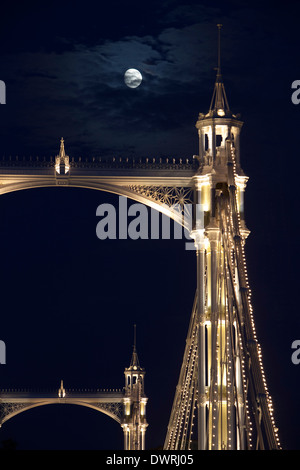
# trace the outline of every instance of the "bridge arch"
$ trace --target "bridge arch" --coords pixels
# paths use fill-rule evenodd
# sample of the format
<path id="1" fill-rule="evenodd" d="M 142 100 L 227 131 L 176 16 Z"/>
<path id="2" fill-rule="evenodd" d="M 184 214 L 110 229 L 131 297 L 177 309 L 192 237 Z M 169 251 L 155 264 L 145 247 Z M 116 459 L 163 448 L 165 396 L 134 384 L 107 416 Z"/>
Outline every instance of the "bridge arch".
<path id="1" fill-rule="evenodd" d="M 54 405 L 65 405 L 63 404 L 71 405 L 75 405 L 84 407 L 89 408 L 102 413 L 106 415 L 114 420 L 121 425 L 121 403 L 118 403 L 120 406 L 103 406 L 106 404 L 93 403 L 89 403 L 84 401 L 84 399 L 75 399 L 69 398 L 67 399 L 47 399 L 49 400 L 42 399 L 34 403 L 15 403 L 10 406 L 6 404 L 7 410 L 6 408 L 7 414 L 3 418 L 0 424 L 0 427 L 6 422 L 20 414 L 35 408 L 43 406 Z"/>
<path id="2" fill-rule="evenodd" d="M 181 208 L 184 203 L 183 199 L 181 205 L 177 202 L 171 206 L 165 203 L 156 201 L 156 200 L 122 186 L 112 184 L 93 181 L 76 181 L 76 183 L 71 183 L 67 185 L 62 185 L 60 186 L 77 188 L 90 189 L 111 193 L 120 196 L 126 197 L 147 206 L 160 212 L 184 227 L 189 228 L 187 221 L 183 218 L 183 214 L 180 208 Z M 57 183 L 50 181 L 36 180 L 38 181 L 31 181 L 15 183 L 10 184 L 0 187 L 0 195 L 28 189 L 38 189 L 50 187 L 58 187 Z M 191 204 L 191 202 L 188 198 L 186 204 Z"/>
<path id="3" fill-rule="evenodd" d="M 67 404 L 63 406 L 59 404 L 37 406 L 30 409 L 26 412 L 20 413 L 12 419 L 7 420 L 5 424 L 0 428 L 0 454 L 5 445 L 6 441 L 10 441 L 14 444 L 14 448 L 18 450 L 113 450 L 117 451 L 123 449 L 123 430 L 119 423 L 108 415 L 104 413 L 100 413 L 90 407 Z"/>
<path id="4" fill-rule="evenodd" d="M 10 183 L 0 184 L 0 196 L 6 194 L 13 192 L 31 189 L 38 189 L 50 187 L 69 187 L 96 190 L 114 194 L 118 196 L 123 196 L 149 207 L 165 215 L 180 225 L 189 230 L 190 228 L 190 218 L 192 211 L 191 207 L 192 201 L 191 197 L 192 190 L 191 186 L 180 187 L 178 190 L 177 186 L 168 186 L 168 193 L 163 194 L 159 194 L 159 188 L 166 188 L 166 184 L 162 184 L 153 186 L 152 184 L 140 185 L 108 183 L 101 181 L 86 179 L 70 181 L 57 180 L 53 178 L 50 179 L 39 178 L 32 180 L 26 180 Z M 186 205 L 185 217 L 184 218 L 183 206 Z M 176 192 L 172 197 L 171 191 Z M 141 188 L 147 187 L 146 191 Z M 164 199 L 169 202 L 164 202 Z"/>

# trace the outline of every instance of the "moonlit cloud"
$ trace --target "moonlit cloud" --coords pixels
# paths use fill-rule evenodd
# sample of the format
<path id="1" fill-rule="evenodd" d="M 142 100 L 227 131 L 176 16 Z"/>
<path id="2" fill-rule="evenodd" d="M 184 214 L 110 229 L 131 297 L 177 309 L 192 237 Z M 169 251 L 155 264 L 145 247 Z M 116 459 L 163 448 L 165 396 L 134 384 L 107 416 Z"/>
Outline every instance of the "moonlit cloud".
<path id="1" fill-rule="evenodd" d="M 17 114 L 8 105 L 6 120 L 1 130 L 4 144 L 6 132 L 13 132 L 16 138 L 13 144 L 9 142 L 10 150 L 14 153 L 40 152 L 44 148 L 46 153 L 55 153 L 58 139 L 63 135 L 71 152 L 78 154 L 85 153 L 133 155 L 174 154 L 178 156 L 188 156 L 196 150 L 194 131 L 194 124 L 199 111 L 207 111 L 213 86 L 217 44 L 215 23 L 216 12 L 213 8 L 196 5 L 192 16 L 190 5 L 176 5 L 175 9 L 169 8 L 158 20 L 157 34 L 127 35 L 95 41 L 91 44 L 84 36 L 71 44 L 69 38 L 55 37 L 55 48 L 25 51 L 4 56 L 2 60 L 6 65 L 7 101 L 14 104 Z M 248 63 L 258 58 L 260 53 L 259 46 L 263 33 L 259 28 L 252 38 L 250 50 L 247 31 L 254 19 L 251 10 L 243 9 L 243 21 L 238 17 L 239 11 L 225 17 L 220 14 L 220 21 L 226 23 L 226 33 L 222 43 L 227 81 L 235 80 L 238 94 L 238 76 L 250 93 L 252 89 Z M 129 68 L 141 70 L 143 81 L 133 94 L 124 84 L 124 72 Z M 237 42 L 247 45 L 248 62 L 242 53 L 242 48 L 232 47 Z"/>
<path id="2" fill-rule="evenodd" d="M 81 141 L 84 148 L 100 152 L 111 147 L 112 154 L 116 151 L 121 152 L 123 148 L 136 148 L 136 152 L 142 152 L 142 147 L 138 148 L 136 144 L 146 138 L 140 135 L 151 130 L 169 128 L 170 124 L 180 127 L 180 107 L 181 95 L 187 95 L 186 83 L 194 80 L 196 71 L 189 64 L 184 50 L 189 46 L 191 55 L 196 47 L 191 42 L 192 29 L 181 30 L 169 29 L 161 33 L 158 38 L 149 36 L 141 37 L 134 36 L 115 41 L 110 41 L 91 47 L 80 44 L 62 53 L 36 53 L 31 52 L 20 54 L 16 63 L 11 56 L 6 58 L 11 79 L 13 83 L 14 99 L 22 104 L 19 110 L 18 116 L 12 116 L 11 124 L 22 133 L 22 125 L 26 127 L 30 125 L 30 144 L 34 135 L 34 144 L 39 147 L 56 143 L 53 138 L 64 134 L 67 140 Z M 137 93 L 129 95 L 124 83 L 124 71 L 130 67 L 138 68 L 143 74 L 143 82 Z M 167 104 L 167 97 L 174 95 L 174 104 Z M 114 133 L 118 133 L 119 145 L 116 149 Z M 170 118 L 169 114 L 170 108 L 175 115 Z M 157 144 L 150 151 L 158 151 Z"/>

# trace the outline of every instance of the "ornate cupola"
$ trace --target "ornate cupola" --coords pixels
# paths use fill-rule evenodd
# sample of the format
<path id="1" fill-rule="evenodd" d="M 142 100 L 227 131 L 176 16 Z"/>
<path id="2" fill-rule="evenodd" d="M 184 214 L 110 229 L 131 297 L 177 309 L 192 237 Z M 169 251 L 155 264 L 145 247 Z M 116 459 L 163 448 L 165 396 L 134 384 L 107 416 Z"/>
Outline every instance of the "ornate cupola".
<path id="1" fill-rule="evenodd" d="M 207 114 L 200 113 L 196 125 L 199 136 L 199 154 L 200 160 L 205 165 L 214 167 L 225 163 L 225 154 L 226 140 L 230 139 L 235 149 L 235 154 L 237 167 L 239 167 L 240 161 L 240 131 L 243 124 L 238 115 L 233 114 L 230 109 L 227 98 L 221 72 L 220 53 L 220 31 L 222 25 L 218 24 L 218 63 L 215 83 L 211 102 L 209 110 Z"/>
<path id="2" fill-rule="evenodd" d="M 199 169 L 195 181 L 196 186 L 199 190 L 199 196 L 203 205 L 207 222 L 215 216 L 214 208 L 216 190 L 221 187 L 228 184 L 228 169 L 229 153 L 234 154 L 235 170 L 235 183 L 237 187 L 237 195 L 243 234 L 245 238 L 248 236 L 249 232 L 244 223 L 244 193 L 248 179 L 245 175 L 240 165 L 240 132 L 243 125 L 239 115 L 233 113 L 230 109 L 225 89 L 221 72 L 220 47 L 220 32 L 222 25 L 218 24 L 218 63 L 215 83 L 211 103 L 207 114 L 200 113 L 195 126 L 198 130 L 199 140 L 199 156 L 196 157 L 199 161 Z"/>

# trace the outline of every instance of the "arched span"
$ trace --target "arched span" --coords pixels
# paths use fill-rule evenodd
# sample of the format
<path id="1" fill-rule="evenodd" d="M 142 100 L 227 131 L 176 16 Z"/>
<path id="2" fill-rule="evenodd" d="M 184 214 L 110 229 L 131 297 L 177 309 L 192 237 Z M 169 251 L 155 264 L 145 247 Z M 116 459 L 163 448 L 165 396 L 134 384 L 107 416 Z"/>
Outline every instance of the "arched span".
<path id="1" fill-rule="evenodd" d="M 2 425 L 9 420 L 22 413 L 37 407 L 56 404 L 64 405 L 63 404 L 83 406 L 105 414 L 120 424 L 121 424 L 121 413 L 114 412 L 113 409 L 103 406 L 107 403 L 89 403 L 79 399 L 54 399 L 50 400 L 42 400 L 38 402 L 34 403 L 23 403 L 15 404 L 11 411 L 2 418 L 1 425 Z M 113 405 L 119 404 L 121 408 L 121 403 L 114 403 Z"/>
<path id="2" fill-rule="evenodd" d="M 37 179 L 16 181 L 11 183 L 5 183 L 0 185 L 0 195 L 6 194 L 12 192 L 30 189 L 37 189 L 49 187 L 68 187 L 98 190 L 126 197 L 156 210 L 160 212 L 184 227 L 185 229 L 190 230 L 191 226 L 191 210 L 186 212 L 185 217 L 181 208 L 179 205 L 170 206 L 167 204 L 153 199 L 130 189 L 128 184 L 121 185 L 86 179 L 66 179 L 60 178 L 56 179 L 52 178 L 35 178 Z"/>

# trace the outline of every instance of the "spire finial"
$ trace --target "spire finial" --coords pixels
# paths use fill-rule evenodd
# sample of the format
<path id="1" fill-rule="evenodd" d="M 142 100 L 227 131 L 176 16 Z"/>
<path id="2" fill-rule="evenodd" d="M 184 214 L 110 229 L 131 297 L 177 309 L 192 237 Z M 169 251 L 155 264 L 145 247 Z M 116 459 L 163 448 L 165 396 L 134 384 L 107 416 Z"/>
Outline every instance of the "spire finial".
<path id="1" fill-rule="evenodd" d="M 135 353 L 136 351 L 136 324 L 134 324 L 134 343 L 133 347 Z"/>
<path id="2" fill-rule="evenodd" d="M 66 155 L 65 150 L 64 143 L 64 139 L 65 138 L 61 137 L 59 154 L 55 157 L 55 170 L 57 174 L 66 174 L 68 173 L 70 169 L 70 165 L 69 156 Z"/>
<path id="3" fill-rule="evenodd" d="M 221 76 L 221 32 L 222 24 L 217 24 L 218 30 L 218 61 L 217 72 L 217 76 Z"/>
<path id="4" fill-rule="evenodd" d="M 209 110 L 210 113 L 214 112 L 220 117 L 230 114 L 230 111 L 227 99 L 223 82 L 221 74 L 221 58 L 220 31 L 223 24 L 217 24 L 218 30 L 218 63 L 216 68 L 217 72 L 214 90 L 212 99 L 211 104 Z"/>
<path id="5" fill-rule="evenodd" d="M 61 138 L 60 151 L 60 156 L 59 154 L 60 158 L 66 157 L 65 156 L 64 141 L 63 137 Z"/>
<path id="6" fill-rule="evenodd" d="M 136 324 L 134 324 L 134 339 L 133 350 L 132 357 L 131 361 L 130 368 L 136 369 L 140 369 L 140 366 L 136 349 Z"/>
<path id="7" fill-rule="evenodd" d="M 60 390 L 59 388 L 58 393 L 59 398 L 64 398 L 66 396 L 66 392 L 63 384 L 63 380 L 61 380 Z"/>

